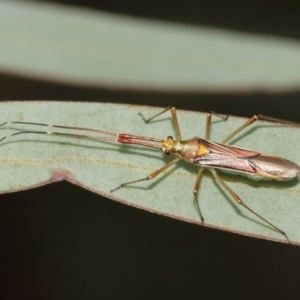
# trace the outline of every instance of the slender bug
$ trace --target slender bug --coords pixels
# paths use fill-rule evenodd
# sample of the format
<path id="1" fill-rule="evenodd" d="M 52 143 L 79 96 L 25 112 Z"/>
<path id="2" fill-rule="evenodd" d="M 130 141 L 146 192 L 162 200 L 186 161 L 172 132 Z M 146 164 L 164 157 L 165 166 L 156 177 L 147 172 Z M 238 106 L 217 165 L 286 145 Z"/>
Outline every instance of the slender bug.
<path id="1" fill-rule="evenodd" d="M 201 222 L 204 223 L 204 219 L 197 196 L 200 186 L 204 169 L 208 169 L 212 174 L 214 178 L 233 198 L 236 202 L 284 236 L 290 244 L 289 240 L 285 232 L 263 217 L 244 203 L 241 199 L 219 176 L 216 170 L 230 171 L 247 175 L 253 179 L 270 179 L 282 181 L 287 180 L 291 180 L 299 175 L 300 169 L 298 165 L 290 161 L 283 158 L 246 149 L 228 145 L 226 143 L 235 136 L 247 127 L 259 119 L 289 124 L 299 126 L 298 124 L 282 120 L 261 115 L 255 115 L 225 138 L 221 143 L 217 143 L 209 141 L 212 113 L 207 114 L 205 138 L 195 137 L 186 141 L 182 139 L 176 111 L 175 107 L 168 107 L 152 117 L 147 119 L 140 113 L 145 123 L 148 123 L 165 112 L 170 111 L 175 129 L 177 141 L 171 135 L 164 139 L 133 135 L 125 133 L 119 134 L 97 129 L 56 125 L 40 123 L 12 121 L 0 124 L 0 127 L 9 124 L 18 124 L 40 126 L 44 126 L 52 128 L 73 129 L 80 131 L 91 132 L 101 134 L 100 136 L 81 134 L 66 133 L 51 131 L 23 130 L 13 133 L 0 139 L 0 142 L 10 137 L 22 134 L 45 134 L 56 135 L 97 140 L 104 140 L 113 141 L 125 144 L 136 145 L 153 148 L 161 150 L 167 155 L 173 154 L 177 157 L 164 166 L 146 177 L 123 183 L 111 191 L 112 192 L 124 187 L 135 183 L 153 179 L 162 172 L 182 159 L 189 163 L 200 167 L 193 190 L 194 198 Z M 226 120 L 228 117 L 216 115 Z"/>

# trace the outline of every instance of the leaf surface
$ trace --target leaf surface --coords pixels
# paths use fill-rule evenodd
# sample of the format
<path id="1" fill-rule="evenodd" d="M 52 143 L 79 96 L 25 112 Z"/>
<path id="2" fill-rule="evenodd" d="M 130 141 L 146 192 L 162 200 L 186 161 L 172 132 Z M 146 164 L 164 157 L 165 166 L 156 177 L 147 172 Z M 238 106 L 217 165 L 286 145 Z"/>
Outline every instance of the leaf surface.
<path id="1" fill-rule="evenodd" d="M 139 19 L 106 13 L 37 2 L 7 1 L 1 0 L 0 5 L 0 71 L 11 72 L 40 79 L 59 81 L 75 84 L 116 88 L 142 89 L 153 90 L 209 92 L 265 90 L 280 91 L 300 88 L 300 43 L 295 40 L 239 33 L 196 26 L 191 26 Z"/>
<path id="2" fill-rule="evenodd" d="M 120 183 L 145 177 L 171 160 L 173 156 L 167 156 L 157 150 L 107 141 L 99 141 L 60 136 L 30 133 L 17 135 L 7 138 L 0 145 L 0 193 L 8 193 L 31 188 L 61 180 L 66 180 L 117 201 L 153 212 L 186 221 L 201 224 L 196 210 L 192 192 L 198 168 L 183 161 L 165 171 L 161 175 L 150 181 L 138 183 L 111 193 Z M 167 113 L 148 125 L 144 123 L 137 112 L 142 112 L 147 118 L 162 110 L 157 108 L 143 106 L 71 102 L 22 102 L 5 102 L 0 104 L 2 123 L 8 120 L 47 123 L 70 126 L 95 128 L 119 133 L 124 132 L 132 134 L 165 138 L 170 135 L 175 136 L 172 121 Z M 231 175 L 219 172 L 221 176 L 236 193 L 243 199 L 246 204 L 287 233 L 293 243 L 300 244 L 300 221 L 299 217 L 300 205 L 300 187 L 298 178 L 290 182 L 254 181 L 239 175 Z M 280 234 L 236 204 L 227 193 L 215 183 L 209 172 L 205 172 L 199 195 L 206 226 L 240 233 L 246 235 L 281 241 L 286 241 Z M 234 139 L 233 145 L 281 156 L 297 163 L 299 150 L 297 143 L 300 139 L 300 129 L 267 122 L 257 122 Z M 204 136 L 206 120 L 206 114 L 187 111 L 178 111 L 178 116 L 184 140 L 197 136 Z M 215 117 L 212 128 L 211 140 L 218 142 L 246 121 L 242 118 L 230 117 L 228 121 L 223 121 Z M 45 127 L 16 124 L 0 127 L 0 133 L 2 137 L 21 130 L 45 130 Z M 71 132 L 63 129 L 54 131 Z"/>

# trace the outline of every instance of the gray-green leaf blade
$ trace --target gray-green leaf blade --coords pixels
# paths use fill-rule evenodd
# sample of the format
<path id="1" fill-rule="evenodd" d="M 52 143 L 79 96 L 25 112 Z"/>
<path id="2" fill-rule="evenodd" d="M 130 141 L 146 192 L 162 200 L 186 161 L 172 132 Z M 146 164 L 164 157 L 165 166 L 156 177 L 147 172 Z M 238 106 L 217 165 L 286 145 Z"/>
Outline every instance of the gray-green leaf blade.
<path id="1" fill-rule="evenodd" d="M 11 72 L 41 79 L 48 79 L 76 84 L 118 88 L 191 91 L 240 91 L 263 90 L 279 91 L 300 88 L 300 43 L 294 40 L 237 33 L 194 26 L 186 26 L 145 20 L 105 13 L 35 2 L 7 1 L 1 0 L 0 5 L 0 71 Z"/>
<path id="2" fill-rule="evenodd" d="M 96 141 L 59 136 L 35 134 L 22 134 L 4 140 L 0 145 L 0 192 L 5 193 L 26 189 L 60 180 L 66 180 L 115 200 L 150 211 L 193 223 L 201 223 L 195 207 L 192 191 L 196 177 L 198 167 L 181 162 L 152 181 L 143 182 L 115 191 L 112 195 L 111 190 L 123 182 L 143 178 L 163 165 L 172 158 L 156 150 L 103 141 Z M 122 132 L 160 138 L 165 138 L 169 135 L 174 135 L 174 130 L 169 115 L 162 116 L 158 121 L 145 125 L 137 112 L 142 112 L 149 117 L 161 109 L 142 106 L 93 103 L 53 102 L 7 102 L 0 105 L 2 120 L 38 122 L 103 129 L 117 133 Z M 238 175 L 230 175 L 219 173 L 228 184 L 248 205 L 287 233 L 293 243 L 299 243 L 300 238 L 299 221 L 299 198 L 300 190 L 298 178 L 290 182 L 254 181 Z M 228 195 L 214 183 L 210 175 L 206 174 L 203 180 L 199 196 L 206 226 L 274 240 L 285 241 L 281 235 L 234 203 Z M 300 129 L 260 122 L 239 137 L 235 145 L 284 157 L 297 163 L 298 158 L 297 143 L 300 139 Z M 203 137 L 205 130 L 205 114 L 179 110 L 178 115 L 184 138 L 191 138 L 198 135 Z M 219 141 L 244 122 L 244 119 L 231 117 L 227 122 L 220 121 L 213 123 L 212 140 Z M 37 127 L 17 125 L 0 127 L 0 135 L 4 136 L 20 130 L 45 130 Z"/>

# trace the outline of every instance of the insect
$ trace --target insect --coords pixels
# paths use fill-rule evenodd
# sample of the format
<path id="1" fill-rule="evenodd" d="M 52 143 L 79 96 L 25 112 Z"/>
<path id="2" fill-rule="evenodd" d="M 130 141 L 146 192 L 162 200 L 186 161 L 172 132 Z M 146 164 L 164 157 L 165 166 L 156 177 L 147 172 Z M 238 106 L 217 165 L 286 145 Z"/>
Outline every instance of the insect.
<path id="1" fill-rule="evenodd" d="M 299 175 L 300 169 L 298 165 L 288 160 L 283 158 L 225 144 L 244 129 L 259 119 L 290 124 L 295 124 L 286 121 L 261 115 L 255 115 L 225 138 L 221 143 L 216 143 L 209 140 L 213 112 L 207 114 L 205 138 L 196 137 L 186 140 L 182 139 L 180 128 L 175 107 L 170 106 L 148 119 L 147 119 L 139 112 L 145 123 L 149 123 L 154 119 L 166 112 L 170 110 L 176 134 L 176 141 L 171 135 L 164 139 L 135 135 L 124 133 L 115 133 L 93 128 L 75 127 L 40 123 L 13 121 L 5 122 L 0 125 L 17 124 L 41 126 L 52 128 L 73 129 L 84 132 L 93 132 L 102 135 L 75 134 L 52 131 L 24 130 L 18 131 L 2 138 L 0 142 L 7 138 L 25 133 L 57 135 L 79 138 L 114 141 L 119 143 L 154 148 L 162 151 L 167 155 L 174 154 L 176 157 L 165 165 L 146 177 L 123 183 L 110 192 L 114 192 L 119 189 L 132 184 L 153 179 L 165 170 L 183 159 L 187 162 L 200 167 L 193 190 L 194 198 L 201 222 L 204 224 L 204 219 L 198 199 L 198 193 L 203 175 L 203 171 L 207 169 L 211 172 L 214 178 L 232 197 L 237 203 L 273 228 L 275 230 L 283 235 L 290 244 L 290 242 L 285 232 L 262 216 L 245 204 L 239 196 L 221 179 L 216 170 L 230 171 L 247 175 L 253 179 L 270 179 L 282 181 L 287 180 L 291 180 Z M 226 120 L 228 117 L 214 114 Z"/>

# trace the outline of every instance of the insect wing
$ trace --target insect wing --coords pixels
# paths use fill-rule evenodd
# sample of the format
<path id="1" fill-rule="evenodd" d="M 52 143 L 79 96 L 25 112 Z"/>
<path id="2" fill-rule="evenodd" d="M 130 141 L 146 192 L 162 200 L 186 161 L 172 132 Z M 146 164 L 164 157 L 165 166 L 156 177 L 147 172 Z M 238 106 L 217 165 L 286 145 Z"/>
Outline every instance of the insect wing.
<path id="1" fill-rule="evenodd" d="M 280 180 L 289 180 L 297 176 L 300 172 L 299 166 L 288 160 L 278 157 L 265 154 L 242 148 L 211 142 L 203 139 L 199 139 L 199 142 L 211 151 L 206 155 L 200 156 L 196 156 L 193 162 L 194 164 L 206 167 L 210 167 L 220 169 L 226 171 L 232 171 L 247 174 L 254 179 L 260 178 Z"/>
<path id="2" fill-rule="evenodd" d="M 279 157 L 272 156 L 264 154 L 260 154 L 262 155 L 250 159 L 251 164 L 255 167 L 257 173 L 260 177 L 272 179 L 277 180 L 289 180 L 299 175 L 300 170 L 298 165 L 286 159 Z"/>

